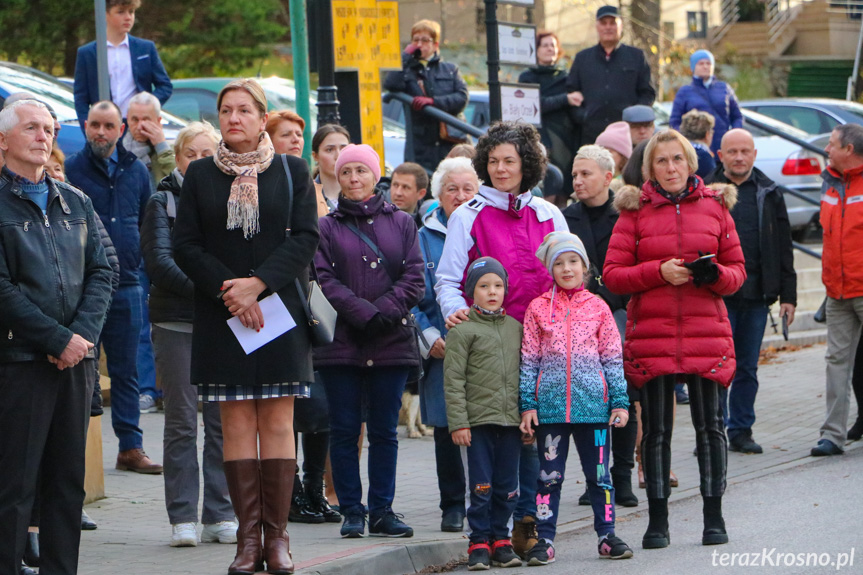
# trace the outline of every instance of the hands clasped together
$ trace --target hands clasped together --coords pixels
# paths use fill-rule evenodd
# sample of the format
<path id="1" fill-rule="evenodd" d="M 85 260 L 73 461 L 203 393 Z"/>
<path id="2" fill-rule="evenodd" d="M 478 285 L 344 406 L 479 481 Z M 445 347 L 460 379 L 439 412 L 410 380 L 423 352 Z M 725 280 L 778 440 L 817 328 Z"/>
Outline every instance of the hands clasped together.
<path id="1" fill-rule="evenodd" d="M 267 287 L 263 281 L 256 277 L 238 278 L 224 281 L 221 287 L 223 302 L 233 316 L 238 317 L 244 327 L 259 331 L 264 325 L 264 319 L 258 303 L 257 298 Z"/>

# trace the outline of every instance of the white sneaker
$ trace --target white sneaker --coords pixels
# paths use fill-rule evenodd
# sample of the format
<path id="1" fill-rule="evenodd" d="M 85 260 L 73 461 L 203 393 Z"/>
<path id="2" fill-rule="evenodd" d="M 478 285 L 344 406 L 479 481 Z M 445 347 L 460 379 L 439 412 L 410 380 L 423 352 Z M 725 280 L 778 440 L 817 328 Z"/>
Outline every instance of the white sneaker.
<path id="1" fill-rule="evenodd" d="M 140 394 L 139 399 L 139 407 L 140 413 L 155 413 L 157 410 L 156 402 L 154 398 L 147 394 Z"/>
<path id="2" fill-rule="evenodd" d="M 171 547 L 196 547 L 198 542 L 198 536 L 195 523 L 181 523 L 172 525 L 172 536 L 170 544 Z"/>
<path id="3" fill-rule="evenodd" d="M 237 538 L 236 534 L 238 529 L 238 521 L 222 521 L 217 523 L 205 525 L 202 532 L 201 537 L 201 542 L 216 542 L 224 544 L 232 544 L 237 543 Z"/>

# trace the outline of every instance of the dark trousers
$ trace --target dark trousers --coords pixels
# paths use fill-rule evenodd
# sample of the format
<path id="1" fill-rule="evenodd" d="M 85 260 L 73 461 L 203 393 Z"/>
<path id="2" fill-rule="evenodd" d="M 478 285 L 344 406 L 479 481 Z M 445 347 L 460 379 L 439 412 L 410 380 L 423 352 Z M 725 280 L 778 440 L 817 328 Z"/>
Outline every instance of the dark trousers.
<path id="1" fill-rule="evenodd" d="M 470 543 L 489 542 L 509 538 L 509 522 L 515 508 L 519 493 L 519 455 L 521 451 L 521 435 L 517 426 L 480 425 L 471 428 L 471 444 L 467 449 L 467 455 L 470 496 L 470 503 L 466 513 L 470 529 Z"/>
<path id="2" fill-rule="evenodd" d="M 105 321 L 100 340 L 105 352 L 108 372 L 111 382 L 111 406 L 112 424 L 115 434 L 119 440 L 119 451 L 142 447 L 142 431 L 139 425 L 140 411 L 137 360 L 140 336 L 143 323 L 144 306 L 143 289 L 138 285 L 120 287 L 115 293 Z"/>
<path id="3" fill-rule="evenodd" d="M 362 488 L 357 447 L 363 418 L 362 398 L 364 394 L 369 398 L 366 424 L 369 442 L 368 455 L 368 505 L 371 518 L 379 515 L 391 507 L 394 496 L 398 446 L 397 428 L 401 399 L 408 373 L 408 367 L 361 368 L 346 366 L 320 368 L 319 372 L 325 384 L 330 416 L 330 449 L 334 485 L 342 513 L 362 513 Z"/>
<path id="4" fill-rule="evenodd" d="M 858 409 L 858 419 L 863 417 L 863 337 L 859 337 L 855 358 L 854 368 L 852 374 L 852 385 Z"/>
<path id="5" fill-rule="evenodd" d="M 737 367 L 736 374 L 729 390 L 722 388 L 723 410 L 729 439 L 751 435 L 755 419 L 754 406 L 758 389 L 757 369 L 761 345 L 769 311 L 767 306 L 762 302 L 726 300 L 729 320 L 732 329 Z"/>
<path id="6" fill-rule="evenodd" d="M 555 536 L 562 485 L 565 478 L 565 471 L 569 448 L 569 440 L 571 435 L 578 452 L 594 516 L 594 527 L 598 536 L 614 533 L 615 518 L 614 509 L 614 490 L 609 473 L 610 435 L 608 423 L 588 424 L 563 424 L 542 424 L 536 427 L 537 444 L 539 452 L 540 475 L 536 497 L 537 511 L 537 530 L 539 537 L 553 541 Z"/>
<path id="7" fill-rule="evenodd" d="M 630 400 L 628 408 L 629 418 L 627 423 L 623 428 L 611 427 L 612 443 L 612 465 L 610 470 L 612 478 L 617 481 L 624 480 L 630 480 L 635 463 L 634 459 L 638 428 L 637 413 L 633 401 Z"/>
<path id="8" fill-rule="evenodd" d="M 444 514 L 451 511 L 465 512 L 465 475 L 460 448 L 452 442 L 452 437 L 447 427 L 434 427 L 434 434 L 436 467 L 440 497 L 440 508 Z"/>
<path id="9" fill-rule="evenodd" d="M 0 474 L 0 575 L 18 575 L 24 551 L 27 529 L 31 519 L 31 509 L 38 488 L 40 497 L 40 573 L 47 575 L 72 575 L 77 572 L 84 487 L 86 433 L 95 373 L 92 359 L 85 359 L 76 366 L 61 371 L 48 362 L 25 362 L 0 364 Z M 39 481 L 40 466 L 44 464 L 44 473 Z"/>
<path id="10" fill-rule="evenodd" d="M 645 475 L 647 495 L 649 499 L 669 498 L 671 491 L 669 477 L 671 462 L 671 441 L 673 425 L 674 387 L 679 377 L 685 379 L 689 389 L 691 418 L 695 429 L 701 493 L 704 497 L 723 496 L 726 486 L 727 456 L 727 441 L 724 429 L 720 393 L 721 384 L 695 375 L 663 375 L 646 383 L 641 390 L 641 410 L 643 431 L 642 446 L 642 458 Z"/>

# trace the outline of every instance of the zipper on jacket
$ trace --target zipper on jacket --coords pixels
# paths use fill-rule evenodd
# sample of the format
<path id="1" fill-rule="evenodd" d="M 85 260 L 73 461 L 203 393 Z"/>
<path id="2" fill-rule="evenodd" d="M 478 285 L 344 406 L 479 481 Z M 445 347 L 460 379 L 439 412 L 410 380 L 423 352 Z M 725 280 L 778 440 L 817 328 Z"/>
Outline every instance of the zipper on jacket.
<path id="1" fill-rule="evenodd" d="M 571 350 L 572 346 L 571 331 L 571 313 L 566 313 L 566 330 L 567 336 L 566 340 L 567 354 L 567 366 L 566 370 L 567 374 L 566 399 L 566 415 L 565 420 L 567 424 L 571 422 L 570 412 L 571 408 L 571 393 L 572 389 L 571 372 Z M 567 306 L 569 306 L 570 302 L 567 302 Z"/>
<path id="2" fill-rule="evenodd" d="M 608 387 L 606 379 L 605 379 L 603 371 L 600 368 L 598 371 L 603 387 L 603 402 L 608 404 L 609 398 Z"/>
<path id="3" fill-rule="evenodd" d="M 540 369 L 539 375 L 538 375 L 536 383 L 535 392 L 535 398 L 538 404 L 538 389 L 540 385 L 543 373 L 543 369 Z"/>
<path id="4" fill-rule="evenodd" d="M 681 309 L 682 303 L 681 286 L 676 286 L 679 288 L 675 290 L 675 295 L 677 302 L 677 340 L 675 346 L 675 350 L 677 369 L 678 374 L 682 370 L 681 361 L 682 322 L 682 313 Z M 682 256 L 682 234 L 681 230 L 682 224 L 682 218 L 680 210 L 680 205 L 678 202 L 676 206 L 677 232 L 678 238 L 678 256 Z"/>
<path id="5" fill-rule="evenodd" d="M 50 224 L 47 214 L 48 213 L 43 214 L 44 220 L 44 224 L 46 228 L 50 228 Z"/>
<path id="6" fill-rule="evenodd" d="M 23 230 L 26 232 L 30 231 L 29 230 L 30 223 L 29 221 L 25 221 L 23 225 Z"/>

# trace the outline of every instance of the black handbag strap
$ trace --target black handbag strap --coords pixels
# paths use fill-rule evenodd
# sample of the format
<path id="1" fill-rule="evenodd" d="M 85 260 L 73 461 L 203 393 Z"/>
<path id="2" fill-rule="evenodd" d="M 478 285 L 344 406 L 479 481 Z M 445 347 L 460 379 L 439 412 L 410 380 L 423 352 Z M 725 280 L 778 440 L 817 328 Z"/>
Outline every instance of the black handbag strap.
<path id="1" fill-rule="evenodd" d="M 396 279 L 393 275 L 388 261 L 381 251 L 379 247 L 364 233 L 353 223 L 347 220 L 343 220 L 347 228 L 361 239 L 373 252 L 387 273 L 393 283 L 395 283 Z"/>
<path id="2" fill-rule="evenodd" d="M 287 161 L 285 153 L 280 155 L 287 181 L 288 193 L 288 211 L 286 233 L 287 238 L 291 235 L 291 230 L 292 214 L 294 199 L 294 192 L 292 176 Z M 316 322 L 309 303 L 308 298 L 303 289 L 299 278 L 295 278 L 295 285 L 308 322 L 310 325 Z M 313 261 L 310 267 L 313 279 L 317 282 L 317 275 Z"/>

